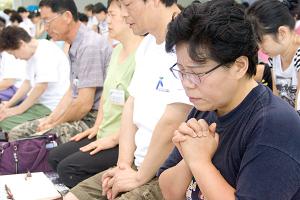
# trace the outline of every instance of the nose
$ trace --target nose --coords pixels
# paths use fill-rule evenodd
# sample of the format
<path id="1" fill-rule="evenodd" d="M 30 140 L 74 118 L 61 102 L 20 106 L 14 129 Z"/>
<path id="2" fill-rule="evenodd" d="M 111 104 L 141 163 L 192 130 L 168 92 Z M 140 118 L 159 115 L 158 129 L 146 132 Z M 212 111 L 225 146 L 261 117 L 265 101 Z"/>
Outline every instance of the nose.
<path id="1" fill-rule="evenodd" d="M 107 19 L 106 19 L 108 24 L 111 24 L 111 16 L 109 15 L 107 15 Z"/>
<path id="2" fill-rule="evenodd" d="M 122 2 L 121 4 L 121 15 L 125 18 L 129 17 L 128 16 L 128 12 L 126 7 Z"/>
<path id="3" fill-rule="evenodd" d="M 185 77 L 187 76 L 185 74 L 181 80 L 182 84 L 184 88 L 195 88 L 196 86 L 196 84 L 192 82 L 189 78 Z"/>

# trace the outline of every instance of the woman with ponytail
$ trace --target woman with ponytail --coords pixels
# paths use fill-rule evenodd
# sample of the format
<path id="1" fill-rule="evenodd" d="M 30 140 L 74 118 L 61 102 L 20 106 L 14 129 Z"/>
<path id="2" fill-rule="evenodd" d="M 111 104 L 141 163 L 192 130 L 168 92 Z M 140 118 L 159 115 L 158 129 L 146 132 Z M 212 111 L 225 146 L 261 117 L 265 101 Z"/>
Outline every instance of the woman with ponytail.
<path id="1" fill-rule="evenodd" d="M 285 0 L 281 1 L 275 0 L 258 0 L 249 8 L 247 14 L 253 26 L 260 49 L 269 56 L 269 63 L 273 70 L 273 89 L 274 93 L 286 101 L 298 111 L 300 108 L 300 102 L 298 96 L 300 85 L 300 37 L 294 32 L 295 24 L 295 19 L 290 11 L 295 10 L 299 5 L 297 0 Z"/>

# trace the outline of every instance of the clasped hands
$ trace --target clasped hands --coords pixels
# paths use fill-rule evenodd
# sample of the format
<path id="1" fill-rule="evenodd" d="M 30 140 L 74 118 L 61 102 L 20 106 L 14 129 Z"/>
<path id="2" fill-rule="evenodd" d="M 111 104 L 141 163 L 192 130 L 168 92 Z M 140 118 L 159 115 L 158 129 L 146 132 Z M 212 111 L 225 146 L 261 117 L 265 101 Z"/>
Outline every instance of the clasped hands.
<path id="1" fill-rule="evenodd" d="M 203 118 L 197 121 L 194 117 L 186 122 L 182 123 L 179 127 L 174 133 L 174 137 L 171 139 L 181 154 L 185 161 L 188 165 L 195 162 L 201 163 L 202 162 L 210 162 L 214 155 L 217 149 L 219 141 L 219 136 L 216 132 L 216 123 L 208 124 Z"/>
<path id="2" fill-rule="evenodd" d="M 133 169 L 128 165 L 120 165 L 118 166 L 108 170 L 103 174 L 102 179 L 102 195 L 107 197 L 108 200 L 112 200 L 116 198 L 120 193 L 130 191 L 142 185 L 142 184 L 141 180 L 140 182 L 138 176 L 138 171 L 137 171 Z"/>

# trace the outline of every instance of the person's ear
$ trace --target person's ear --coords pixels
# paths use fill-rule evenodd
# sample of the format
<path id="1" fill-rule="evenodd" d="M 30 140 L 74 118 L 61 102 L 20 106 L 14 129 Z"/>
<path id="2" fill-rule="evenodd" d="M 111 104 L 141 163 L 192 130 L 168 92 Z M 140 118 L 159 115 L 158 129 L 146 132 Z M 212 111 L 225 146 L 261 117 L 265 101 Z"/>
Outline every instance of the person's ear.
<path id="1" fill-rule="evenodd" d="M 70 22 L 73 21 L 73 16 L 71 12 L 70 11 L 66 11 L 63 13 L 63 17 L 67 24 L 68 24 L 72 23 Z"/>
<path id="2" fill-rule="evenodd" d="M 231 68 L 232 75 L 237 79 L 241 79 L 242 78 L 246 75 L 249 65 L 249 59 L 245 56 L 241 56 L 237 58 Z"/>
<path id="3" fill-rule="evenodd" d="M 290 29 L 286 26 L 280 26 L 278 29 L 277 36 L 277 40 L 278 38 L 279 42 L 285 41 L 287 39 L 290 32 Z"/>

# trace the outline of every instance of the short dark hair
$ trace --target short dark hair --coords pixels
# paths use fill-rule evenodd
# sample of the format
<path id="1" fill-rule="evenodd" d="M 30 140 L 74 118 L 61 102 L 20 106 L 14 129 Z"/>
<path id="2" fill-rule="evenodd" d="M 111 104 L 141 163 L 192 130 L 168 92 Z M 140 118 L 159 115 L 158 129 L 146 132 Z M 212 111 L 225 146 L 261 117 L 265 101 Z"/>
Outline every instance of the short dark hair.
<path id="1" fill-rule="evenodd" d="M 92 11 L 94 6 L 93 4 L 89 4 L 85 6 L 84 9 L 84 10 L 88 11 Z"/>
<path id="2" fill-rule="evenodd" d="M 24 7 L 18 7 L 17 12 L 19 13 L 23 13 L 28 12 L 26 8 Z"/>
<path id="3" fill-rule="evenodd" d="M 3 12 L 8 15 L 13 12 L 12 11 L 11 9 L 10 9 L 4 9 Z"/>
<path id="4" fill-rule="evenodd" d="M 81 22 L 86 22 L 87 24 L 88 20 L 89 20 L 87 15 L 83 13 L 80 13 L 79 11 L 78 15 L 80 23 Z"/>
<path id="5" fill-rule="evenodd" d="M 16 22 L 21 23 L 23 20 L 21 16 L 18 12 L 12 12 L 11 16 L 10 17 L 10 21 L 13 22 L 18 21 Z"/>
<path id="6" fill-rule="evenodd" d="M 6 20 L 2 17 L 0 17 L 0 22 L 4 24 L 5 27 L 6 24 Z"/>
<path id="7" fill-rule="evenodd" d="M 29 34 L 22 28 L 15 26 L 9 26 L 5 28 L 4 28 L 0 34 L 0 53 L 1 51 L 10 50 L 16 50 L 20 48 L 20 42 L 23 41 L 27 43 L 31 42 L 31 38 Z"/>
<path id="8" fill-rule="evenodd" d="M 6 20 L 4 18 L 0 17 L 0 34 L 3 28 L 5 28 L 6 24 Z"/>
<path id="9" fill-rule="evenodd" d="M 173 5 L 173 4 L 177 4 L 177 0 L 159 0 L 167 7 L 169 7 Z M 147 2 L 147 0 L 142 0 L 145 2 Z"/>
<path id="10" fill-rule="evenodd" d="M 286 26 L 293 30 L 295 26 L 295 20 L 292 15 L 289 11 L 289 8 L 287 4 L 285 4 L 289 1 L 281 2 L 277 0 L 259 0 L 255 2 L 248 8 L 247 13 L 248 17 L 252 24 L 255 31 L 256 37 L 259 43 L 260 41 L 261 43 L 263 35 L 268 34 L 272 34 L 276 36 L 278 32 L 278 28 L 281 26 Z"/>
<path id="11" fill-rule="evenodd" d="M 19 13 L 21 13 L 28 12 L 26 8 L 21 6 L 20 6 L 17 11 Z"/>
<path id="12" fill-rule="evenodd" d="M 176 44 L 182 43 L 187 43 L 189 47 L 189 56 L 195 61 L 199 63 L 205 63 L 209 58 L 228 67 L 226 64 L 233 63 L 238 57 L 243 56 L 247 57 L 249 61 L 247 75 L 251 77 L 256 74 L 257 52 L 258 48 L 254 36 L 250 22 L 245 17 L 245 13 L 243 7 L 232 0 L 216 0 L 203 3 L 193 3 L 182 11 L 176 18 L 172 20 L 168 26 L 168 30 L 166 38 L 166 51 L 171 52 Z"/>
<path id="13" fill-rule="evenodd" d="M 39 4 L 39 7 L 47 7 L 51 8 L 52 12 L 59 13 L 61 13 L 67 11 L 71 12 L 74 20 L 75 21 L 77 22 L 78 20 L 78 11 L 75 3 L 74 0 L 41 0 Z"/>
<path id="14" fill-rule="evenodd" d="M 103 3 L 99 2 L 95 4 L 93 8 L 92 12 L 97 14 L 103 12 L 107 13 L 107 9 L 104 5 Z"/>
<path id="15" fill-rule="evenodd" d="M 27 17 L 30 19 L 32 19 L 36 17 L 40 17 L 40 15 L 41 17 L 40 12 L 36 11 L 38 12 L 30 12 L 29 16 Z"/>

